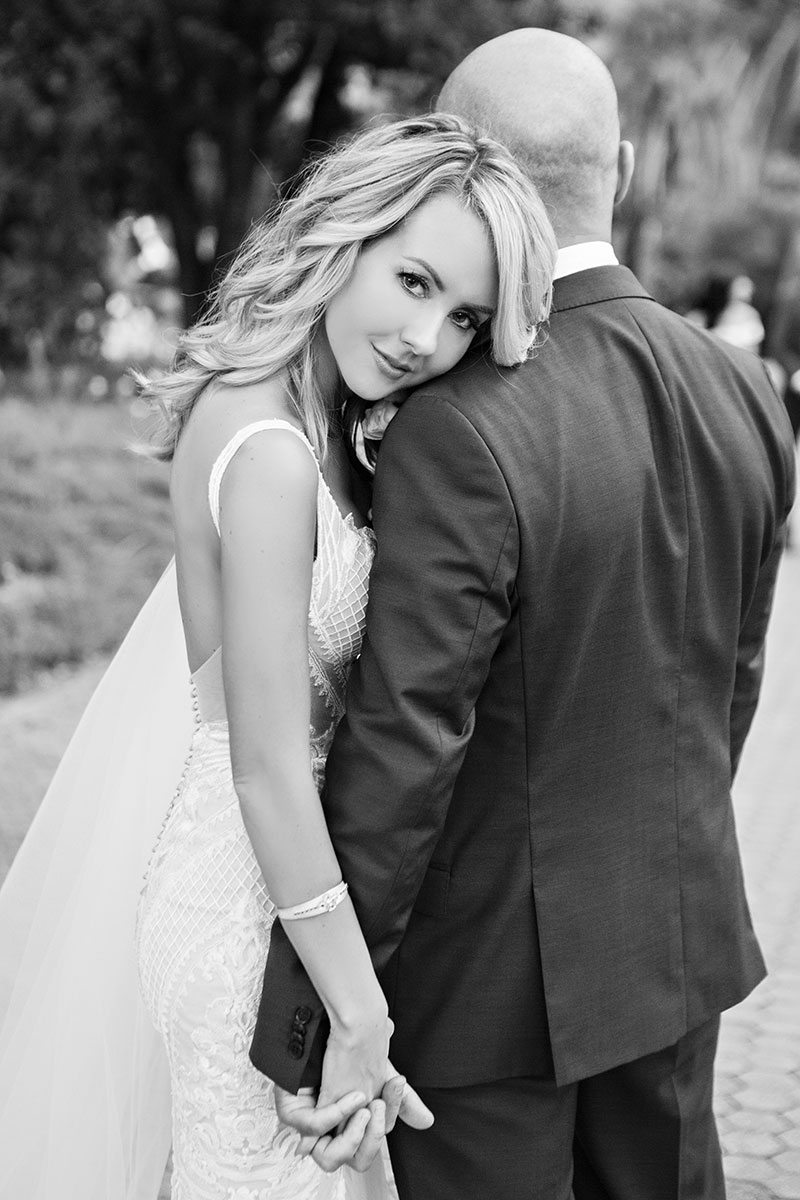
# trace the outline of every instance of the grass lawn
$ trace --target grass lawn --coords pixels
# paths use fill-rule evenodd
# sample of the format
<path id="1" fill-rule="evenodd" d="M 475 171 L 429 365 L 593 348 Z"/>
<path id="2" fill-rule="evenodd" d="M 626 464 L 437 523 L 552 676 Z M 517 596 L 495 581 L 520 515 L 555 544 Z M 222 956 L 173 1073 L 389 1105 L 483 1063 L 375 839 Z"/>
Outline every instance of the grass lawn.
<path id="1" fill-rule="evenodd" d="M 54 400 L 46 405 L 11 398 L 0 400 L 0 693 L 11 694 L 30 687 L 39 674 L 65 664 L 77 664 L 115 649 L 173 551 L 168 496 L 168 467 L 134 454 L 131 447 L 140 437 L 129 402 L 85 403 Z"/>

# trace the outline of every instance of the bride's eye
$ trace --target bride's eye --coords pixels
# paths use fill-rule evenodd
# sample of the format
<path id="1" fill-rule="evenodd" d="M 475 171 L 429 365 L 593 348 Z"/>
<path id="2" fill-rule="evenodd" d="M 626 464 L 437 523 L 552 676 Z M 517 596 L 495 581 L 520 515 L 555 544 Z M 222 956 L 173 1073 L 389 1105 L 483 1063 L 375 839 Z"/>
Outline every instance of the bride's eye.
<path id="1" fill-rule="evenodd" d="M 476 316 L 467 310 L 455 310 L 451 315 L 451 319 L 456 326 L 462 330 L 476 332 L 480 326 Z"/>
<path id="2" fill-rule="evenodd" d="M 407 271 L 399 271 L 399 277 L 402 285 L 406 291 L 413 295 L 421 298 L 427 296 L 429 291 L 428 283 L 423 277 L 416 273 Z"/>

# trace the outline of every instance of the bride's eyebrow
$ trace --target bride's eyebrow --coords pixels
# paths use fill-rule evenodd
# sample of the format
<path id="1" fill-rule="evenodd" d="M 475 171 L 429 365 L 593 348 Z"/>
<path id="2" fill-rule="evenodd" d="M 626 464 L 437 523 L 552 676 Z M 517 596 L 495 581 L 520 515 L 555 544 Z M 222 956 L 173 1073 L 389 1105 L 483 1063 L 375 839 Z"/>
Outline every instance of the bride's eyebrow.
<path id="1" fill-rule="evenodd" d="M 444 291 L 444 286 L 439 275 L 428 262 L 415 256 L 407 255 L 408 260 L 422 267 L 431 277 L 434 283 L 440 291 Z M 495 312 L 495 308 L 471 302 L 465 302 L 464 307 L 489 317 L 493 316 Z"/>

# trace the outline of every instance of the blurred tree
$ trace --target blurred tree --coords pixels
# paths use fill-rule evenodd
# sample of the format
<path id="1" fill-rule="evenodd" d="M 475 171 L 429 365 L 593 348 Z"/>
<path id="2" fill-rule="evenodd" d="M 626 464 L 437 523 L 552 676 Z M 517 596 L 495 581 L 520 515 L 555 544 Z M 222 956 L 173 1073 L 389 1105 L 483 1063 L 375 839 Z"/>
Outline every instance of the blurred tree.
<path id="1" fill-rule="evenodd" d="M 796 199 L 800 22 L 796 0 L 542 0 L 3 0 L 0 19 L 0 356 L 26 353 L 39 365 L 75 332 L 76 315 L 91 327 L 87 309 L 105 298 L 98 284 L 106 229 L 125 213 L 150 213 L 167 218 L 175 247 L 186 320 L 198 315 L 217 265 L 233 252 L 254 216 L 266 211 L 305 158 L 378 111 L 404 113 L 426 109 L 451 66 L 477 43 L 512 27 L 541 24 L 589 39 L 610 64 L 622 94 L 626 133 L 637 145 L 638 169 L 618 227 L 621 254 L 665 299 L 679 303 L 713 253 L 713 232 L 758 201 L 762 220 L 783 222 L 785 252 L 795 246 L 796 224 L 790 210 Z"/>
<path id="2" fill-rule="evenodd" d="M 751 207 L 755 210 L 751 229 L 765 223 L 774 231 L 775 250 L 770 264 L 769 285 L 763 292 L 762 307 L 767 328 L 766 353 L 780 361 L 789 376 L 800 370 L 800 8 L 795 0 L 770 0 L 759 6 L 758 20 L 751 11 L 754 51 L 738 93 L 738 118 L 744 127 L 746 144 L 751 147 L 752 171 Z"/>
<path id="3" fill-rule="evenodd" d="M 297 170 L 306 154 L 325 147 L 346 129 L 380 109 L 403 113 L 427 107 L 450 67 L 474 45 L 516 24 L 560 25 L 569 0 L 277 0 L 4 0 L 0 31 L 0 261 L 4 275 L 0 328 L 7 352 L 25 342 L 51 350 L 85 300 L 85 290 L 98 275 L 102 228 L 127 211 L 164 214 L 172 227 L 187 321 L 198 315 L 217 264 L 236 248 L 253 217 L 268 209 L 285 180 Z"/>
<path id="4" fill-rule="evenodd" d="M 17 19 L 15 0 L 10 0 L 0 16 L 0 353 L 5 357 L 27 355 L 36 385 L 46 390 L 48 350 L 66 334 L 73 335 L 76 312 L 97 299 L 97 259 L 109 210 L 102 189 L 90 196 L 91 185 L 113 141 L 109 110 L 93 63 L 58 45 L 57 29 L 46 19 Z"/>
<path id="5" fill-rule="evenodd" d="M 647 280 L 652 271 L 651 256 L 660 243 L 667 209 L 674 196 L 688 189 L 702 204 L 739 170 L 740 164 L 730 134 L 730 81 L 741 76 L 749 48 L 738 39 L 727 36 L 728 5 L 725 0 L 676 0 L 668 6 L 653 0 L 642 0 L 632 18 L 622 19 L 606 32 L 606 54 L 620 93 L 623 134 L 635 144 L 636 168 L 630 191 L 620 213 L 619 231 L 622 255 L 631 268 Z"/>
<path id="6" fill-rule="evenodd" d="M 682 307 L 710 273 L 749 273 L 760 279 L 762 311 L 771 307 L 780 288 L 777 277 L 788 246 L 794 245 L 800 220 L 797 201 L 800 172 L 800 12 L 794 0 L 675 0 L 669 5 L 643 0 L 632 14 L 605 25 L 605 56 L 620 87 L 625 133 L 636 145 L 637 164 L 631 191 L 621 210 L 618 229 L 621 255 L 666 301 Z M 740 236 L 746 226 L 751 236 Z"/>

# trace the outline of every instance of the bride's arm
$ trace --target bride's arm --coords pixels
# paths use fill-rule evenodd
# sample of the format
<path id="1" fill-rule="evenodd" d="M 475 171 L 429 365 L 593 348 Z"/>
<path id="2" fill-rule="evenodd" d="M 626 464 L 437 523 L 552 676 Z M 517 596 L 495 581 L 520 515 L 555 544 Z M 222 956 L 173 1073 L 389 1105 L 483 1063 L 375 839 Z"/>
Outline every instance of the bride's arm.
<path id="1" fill-rule="evenodd" d="M 309 746 L 310 706 L 307 630 L 316 524 L 317 469 L 306 448 L 292 435 L 273 432 L 251 438 L 237 453 L 222 479 L 220 516 L 223 629 L 222 656 L 234 782 L 243 818 L 271 898 L 279 908 L 297 905 L 334 887 L 342 878 L 312 776 Z M 288 934 L 315 987 L 331 1021 L 331 1048 L 341 1047 L 349 1062 L 360 1062 L 360 1074 L 350 1071 L 349 1088 L 377 1095 L 386 1077 L 389 1028 L 387 1008 L 350 900 L 346 898 L 333 912 L 285 923 Z"/>

